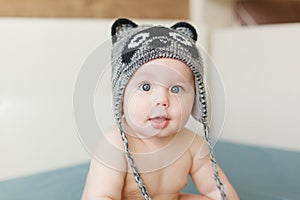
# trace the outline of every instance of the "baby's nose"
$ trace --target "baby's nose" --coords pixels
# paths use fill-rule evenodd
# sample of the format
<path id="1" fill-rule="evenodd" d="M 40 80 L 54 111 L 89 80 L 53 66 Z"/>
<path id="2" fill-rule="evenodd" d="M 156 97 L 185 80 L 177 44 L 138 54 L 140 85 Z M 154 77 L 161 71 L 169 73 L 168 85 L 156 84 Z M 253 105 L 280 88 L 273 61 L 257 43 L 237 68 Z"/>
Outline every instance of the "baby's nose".
<path id="1" fill-rule="evenodd" d="M 154 101 L 154 106 L 158 106 L 169 107 L 169 102 L 168 93 L 167 89 L 163 89 L 158 92 Z"/>
<path id="2" fill-rule="evenodd" d="M 159 106 L 168 107 L 169 106 L 168 102 L 164 101 L 157 101 L 155 105 L 155 106 Z"/>

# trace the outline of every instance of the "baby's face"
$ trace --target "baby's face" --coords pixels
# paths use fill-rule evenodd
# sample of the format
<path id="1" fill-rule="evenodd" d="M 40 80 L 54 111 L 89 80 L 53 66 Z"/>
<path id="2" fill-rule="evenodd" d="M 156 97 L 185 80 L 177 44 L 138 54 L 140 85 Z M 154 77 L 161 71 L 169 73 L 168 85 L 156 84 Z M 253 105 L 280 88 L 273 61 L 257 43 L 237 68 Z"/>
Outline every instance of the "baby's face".
<path id="1" fill-rule="evenodd" d="M 193 74 L 188 66 L 179 60 L 167 58 L 159 58 L 146 63 L 137 70 L 130 80 L 125 90 L 123 108 L 126 121 L 130 128 L 140 137 L 144 138 L 156 136 L 157 137 L 165 137 L 178 132 L 183 129 L 190 115 L 194 99 L 194 78 Z"/>

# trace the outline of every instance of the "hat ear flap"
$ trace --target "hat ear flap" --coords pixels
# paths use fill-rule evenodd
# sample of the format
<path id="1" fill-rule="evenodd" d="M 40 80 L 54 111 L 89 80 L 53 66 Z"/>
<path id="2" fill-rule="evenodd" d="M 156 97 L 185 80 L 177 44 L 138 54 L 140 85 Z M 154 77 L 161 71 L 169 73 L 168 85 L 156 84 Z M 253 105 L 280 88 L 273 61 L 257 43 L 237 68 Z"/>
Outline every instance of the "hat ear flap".
<path id="1" fill-rule="evenodd" d="M 137 24 L 130 20 L 125 18 L 118 18 L 113 24 L 111 28 L 111 30 L 112 42 L 114 43 L 116 42 L 119 35 L 123 32 L 136 27 L 138 26 Z"/>
<path id="2" fill-rule="evenodd" d="M 174 29 L 182 34 L 187 36 L 194 40 L 196 43 L 197 39 L 197 32 L 195 28 L 190 24 L 186 22 L 179 22 L 170 27 L 173 29 Z"/>

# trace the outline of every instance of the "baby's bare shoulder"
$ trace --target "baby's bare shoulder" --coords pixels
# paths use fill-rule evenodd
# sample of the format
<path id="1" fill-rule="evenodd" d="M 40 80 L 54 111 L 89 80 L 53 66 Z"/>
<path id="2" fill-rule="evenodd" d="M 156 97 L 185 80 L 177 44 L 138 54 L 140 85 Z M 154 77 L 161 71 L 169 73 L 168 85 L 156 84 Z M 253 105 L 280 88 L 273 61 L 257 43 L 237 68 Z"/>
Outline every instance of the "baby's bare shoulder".
<path id="1" fill-rule="evenodd" d="M 104 132 L 99 138 L 94 149 L 92 153 L 94 158 L 99 161 L 107 167 L 121 171 L 127 170 L 127 164 L 125 153 L 124 153 L 122 140 L 119 133 L 117 128 L 116 127 L 112 127 Z"/>
<path id="2" fill-rule="evenodd" d="M 126 175 L 127 167 L 126 159 L 123 152 L 119 148 L 119 144 L 117 131 L 115 131 L 115 128 L 111 128 L 102 134 L 97 141 L 90 141 L 92 142 L 96 142 L 96 146 L 91 153 L 93 154 L 93 159 L 91 160 L 89 172 L 87 178 L 86 183 L 82 197 L 82 200 L 91 199 L 100 199 L 109 197 L 115 199 L 121 199 L 122 191 L 123 186 Z"/>
<path id="3" fill-rule="evenodd" d="M 200 168 L 203 165 L 208 162 L 208 158 L 209 152 L 207 147 L 204 141 L 201 136 L 200 136 L 194 132 L 186 128 L 183 131 L 185 135 L 189 135 L 187 136 L 193 138 L 193 139 L 189 147 L 189 150 L 192 161 L 191 170 L 191 172 L 196 170 Z"/>
<path id="4" fill-rule="evenodd" d="M 113 125 L 113 126 L 106 130 L 105 131 L 103 135 L 108 142 L 109 142 L 116 147 L 120 149 L 124 149 L 122 148 L 123 146 L 123 142 L 121 138 L 119 129 L 118 129 L 117 125 Z"/>
<path id="5" fill-rule="evenodd" d="M 183 130 L 183 134 L 187 137 L 191 138 L 191 144 L 189 149 L 193 157 L 197 154 L 202 152 L 200 151 L 205 151 L 207 154 L 207 148 L 204 141 L 201 136 L 200 136 L 191 130 L 187 128 L 184 128 Z"/>

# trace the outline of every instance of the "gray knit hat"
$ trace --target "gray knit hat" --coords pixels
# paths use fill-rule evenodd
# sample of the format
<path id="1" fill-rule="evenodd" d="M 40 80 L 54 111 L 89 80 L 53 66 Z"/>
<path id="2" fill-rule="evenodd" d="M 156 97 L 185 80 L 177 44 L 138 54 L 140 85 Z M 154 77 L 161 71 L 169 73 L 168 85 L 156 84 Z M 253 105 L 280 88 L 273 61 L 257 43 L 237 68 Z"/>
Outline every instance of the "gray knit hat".
<path id="1" fill-rule="evenodd" d="M 119 19 L 112 25 L 112 38 L 113 42 L 112 53 L 112 79 L 114 114 L 116 119 L 122 116 L 122 99 L 124 90 L 130 78 L 139 67 L 145 63 L 156 58 L 174 58 L 180 60 L 189 66 L 195 75 L 196 93 L 195 98 L 199 99 L 198 95 L 201 92 L 204 98 L 204 91 L 198 91 L 199 87 L 196 85 L 201 81 L 202 83 L 203 66 L 202 61 L 195 43 L 197 36 L 196 30 L 189 23 L 181 22 L 176 24 L 170 28 L 159 26 L 142 25 L 138 26 L 127 19 Z M 200 104 L 200 101 L 195 100 L 191 115 L 197 120 L 201 122 L 207 118 L 206 104 Z"/>
<path id="2" fill-rule="evenodd" d="M 170 27 L 147 25 L 139 25 L 127 19 L 119 19 L 114 22 L 111 29 L 112 41 L 112 85 L 113 98 L 114 116 L 118 124 L 124 145 L 127 158 L 137 182 L 145 199 L 150 199 L 146 189 L 138 172 L 128 146 L 127 138 L 124 132 L 121 121 L 123 113 L 123 97 L 125 88 L 133 74 L 144 64 L 149 61 L 158 58 L 172 58 L 177 59 L 183 62 L 190 68 L 194 75 L 195 79 L 195 96 L 194 103 L 191 114 L 198 121 L 204 125 L 205 139 L 210 151 L 210 155 L 215 174 L 215 180 L 224 200 L 226 196 L 223 189 L 223 186 L 219 179 L 212 147 L 209 137 L 209 130 L 207 118 L 207 106 L 205 89 L 203 81 L 203 64 L 201 56 L 196 45 L 197 37 L 197 33 L 194 27 L 188 23 L 184 22 L 180 22 Z"/>

